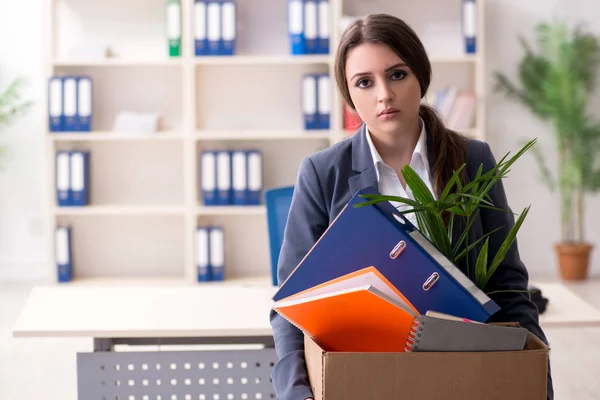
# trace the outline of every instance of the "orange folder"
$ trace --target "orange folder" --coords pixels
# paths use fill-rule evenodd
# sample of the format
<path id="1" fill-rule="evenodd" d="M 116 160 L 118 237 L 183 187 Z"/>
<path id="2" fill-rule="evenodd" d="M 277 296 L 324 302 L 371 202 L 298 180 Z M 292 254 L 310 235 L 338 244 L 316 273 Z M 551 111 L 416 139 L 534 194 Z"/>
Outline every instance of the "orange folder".
<path id="1" fill-rule="evenodd" d="M 412 310 L 415 315 L 421 315 L 418 311 L 402 293 L 382 274 L 373 266 L 371 266 L 350 273 L 323 283 L 310 288 L 288 297 L 285 299 L 294 299 L 334 291 L 332 290 L 354 287 L 371 284 L 391 297 L 397 296 L 399 300 Z"/>
<path id="2" fill-rule="evenodd" d="M 277 312 L 308 335 L 326 351 L 365 352 L 403 352 L 411 328 L 420 314 L 373 266 L 338 278 L 279 301 L 273 307 Z"/>

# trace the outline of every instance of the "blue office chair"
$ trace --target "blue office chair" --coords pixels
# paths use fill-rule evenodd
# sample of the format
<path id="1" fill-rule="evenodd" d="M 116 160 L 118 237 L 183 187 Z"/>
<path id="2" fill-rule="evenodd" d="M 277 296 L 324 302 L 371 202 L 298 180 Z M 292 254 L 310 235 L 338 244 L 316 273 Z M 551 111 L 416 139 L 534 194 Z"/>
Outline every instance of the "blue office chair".
<path id="1" fill-rule="evenodd" d="M 275 287 L 278 284 L 277 279 L 277 268 L 278 260 L 288 216 L 293 194 L 294 186 L 287 186 L 264 190 L 264 196 L 266 208 L 270 252 L 271 266 L 272 282 Z"/>

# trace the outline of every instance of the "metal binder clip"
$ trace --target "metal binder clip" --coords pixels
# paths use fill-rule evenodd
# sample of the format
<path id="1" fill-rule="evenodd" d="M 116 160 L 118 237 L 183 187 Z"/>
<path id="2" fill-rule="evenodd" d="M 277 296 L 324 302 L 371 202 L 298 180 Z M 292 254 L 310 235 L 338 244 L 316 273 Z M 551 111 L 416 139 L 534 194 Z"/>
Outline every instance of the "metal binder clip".
<path id="1" fill-rule="evenodd" d="M 401 240 L 392 250 L 389 255 L 391 259 L 396 259 L 406 247 L 406 245 L 405 241 Z"/>
<path id="2" fill-rule="evenodd" d="M 439 274 L 436 272 L 434 272 L 425 282 L 422 287 L 423 287 L 423 290 L 427 291 L 436 283 L 439 278 Z"/>
<path id="3" fill-rule="evenodd" d="M 401 218 L 401 217 L 396 214 L 393 214 L 393 217 L 399 222 L 403 225 L 407 224 L 406 223 L 405 220 Z"/>

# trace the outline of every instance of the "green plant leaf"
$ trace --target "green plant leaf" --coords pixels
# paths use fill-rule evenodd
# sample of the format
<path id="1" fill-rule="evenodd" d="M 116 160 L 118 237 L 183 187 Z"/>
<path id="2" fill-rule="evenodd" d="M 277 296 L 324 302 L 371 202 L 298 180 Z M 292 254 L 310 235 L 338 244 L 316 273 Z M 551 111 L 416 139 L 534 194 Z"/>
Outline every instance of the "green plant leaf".
<path id="1" fill-rule="evenodd" d="M 480 288 L 484 288 L 485 286 L 499 266 L 500 266 L 506 255 L 516 238 L 518 231 L 522 225 L 530 209 L 530 206 L 528 206 L 522 212 L 498 250 L 488 270 Z"/>
<path id="2" fill-rule="evenodd" d="M 481 249 L 476 260 L 476 266 L 475 270 L 476 276 L 476 287 L 483 288 L 486 280 L 487 274 L 488 249 L 489 247 L 489 237 L 487 237 L 484 244 Z"/>
<path id="3" fill-rule="evenodd" d="M 375 204 L 387 201 L 392 202 L 404 203 L 413 207 L 417 210 L 426 210 L 431 208 L 416 201 L 408 198 L 375 194 L 362 194 L 358 196 L 361 197 L 371 199 L 371 200 L 354 205 L 355 208 L 358 208 Z"/>
<path id="4" fill-rule="evenodd" d="M 479 243 L 485 240 L 492 234 L 502 229 L 504 226 L 495 229 L 485 234 L 480 237 L 474 242 L 467 245 L 454 259 L 459 260 L 466 256 L 472 249 L 479 245 Z"/>
<path id="5" fill-rule="evenodd" d="M 444 202 L 449 196 L 451 192 L 454 187 L 460 180 L 460 174 L 462 171 L 466 166 L 466 164 L 462 164 L 453 174 L 438 199 L 439 201 Z"/>
<path id="6" fill-rule="evenodd" d="M 405 180 L 407 185 L 411 190 L 416 201 L 420 202 L 422 204 L 426 205 L 434 202 L 435 200 L 432 193 L 415 170 L 406 164 L 402 170 L 402 174 Z"/>
<path id="7" fill-rule="evenodd" d="M 493 206 L 493 203 L 489 200 L 480 196 L 476 195 L 472 195 L 467 193 L 462 193 L 458 196 L 469 199 L 468 203 L 470 204 L 479 205 L 483 204 L 491 206 Z"/>
<path id="8" fill-rule="evenodd" d="M 21 101 L 20 91 L 25 82 L 21 79 L 15 79 L 4 91 L 0 93 L 0 126 L 11 123 L 15 118 L 28 110 L 33 103 L 28 101 L 25 102 Z"/>

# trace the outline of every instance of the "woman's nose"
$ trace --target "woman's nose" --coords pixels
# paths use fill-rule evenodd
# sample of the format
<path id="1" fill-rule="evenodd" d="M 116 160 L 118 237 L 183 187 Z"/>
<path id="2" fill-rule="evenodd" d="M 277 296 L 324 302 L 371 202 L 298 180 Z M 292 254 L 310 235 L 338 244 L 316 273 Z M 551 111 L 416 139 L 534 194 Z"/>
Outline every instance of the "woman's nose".
<path id="1" fill-rule="evenodd" d="M 386 103 L 392 100 L 394 95 L 389 85 L 385 83 L 380 83 L 378 89 L 378 102 L 382 103 Z"/>

